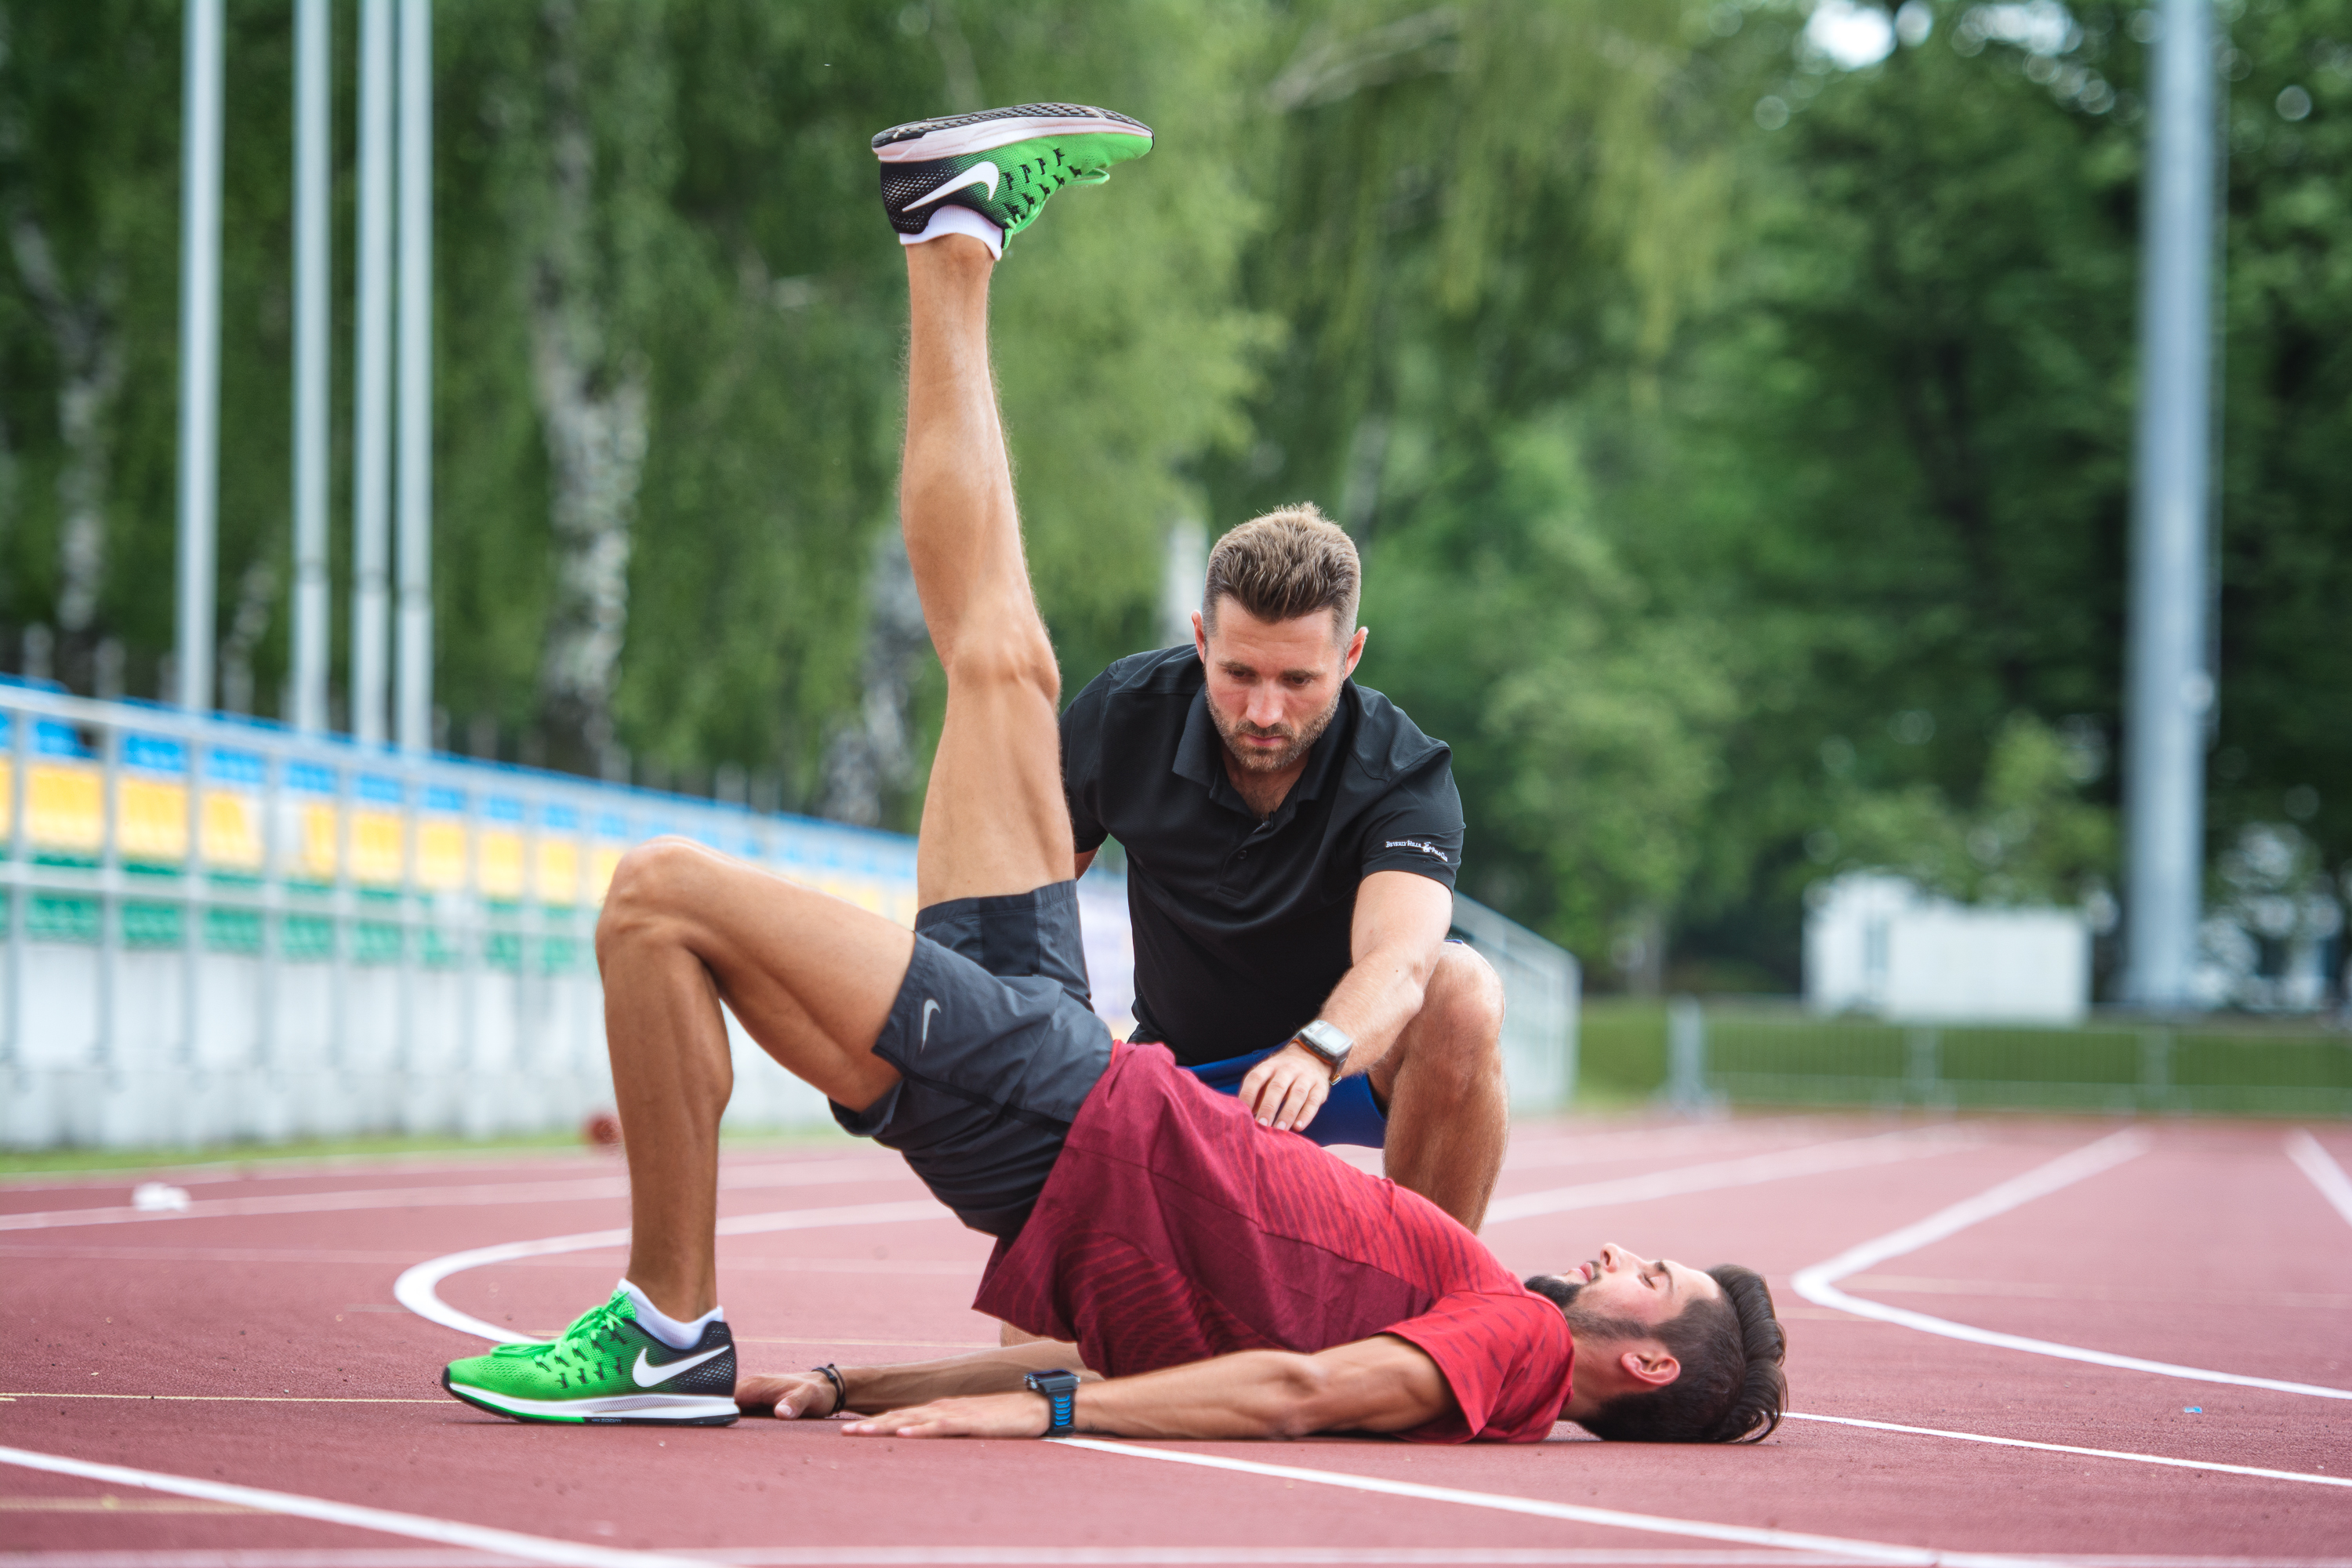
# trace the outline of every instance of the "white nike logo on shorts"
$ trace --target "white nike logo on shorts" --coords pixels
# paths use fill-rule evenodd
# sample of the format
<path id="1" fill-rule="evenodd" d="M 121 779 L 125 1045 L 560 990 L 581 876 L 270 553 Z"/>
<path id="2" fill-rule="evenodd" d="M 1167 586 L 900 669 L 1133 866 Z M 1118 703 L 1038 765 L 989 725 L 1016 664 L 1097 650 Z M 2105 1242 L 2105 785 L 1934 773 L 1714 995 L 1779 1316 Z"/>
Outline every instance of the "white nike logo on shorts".
<path id="1" fill-rule="evenodd" d="M 714 1350 L 657 1365 L 649 1364 L 647 1352 L 642 1348 L 632 1370 L 633 1379 L 638 1387 L 651 1387 L 668 1380 L 727 1352 L 733 1347 L 727 1343 Z"/>
<path id="2" fill-rule="evenodd" d="M 957 191 L 975 185 L 985 184 L 987 196 L 992 200 L 1000 177 L 1000 170 L 992 161 L 982 160 L 936 190 L 908 204 L 905 210 L 912 211 L 934 203 Z"/>
<path id="3" fill-rule="evenodd" d="M 940 1011 L 940 1005 L 934 999 L 927 999 L 923 1008 L 921 1031 L 918 1047 L 919 1053 L 927 1044 L 929 1031 L 933 1016 Z"/>

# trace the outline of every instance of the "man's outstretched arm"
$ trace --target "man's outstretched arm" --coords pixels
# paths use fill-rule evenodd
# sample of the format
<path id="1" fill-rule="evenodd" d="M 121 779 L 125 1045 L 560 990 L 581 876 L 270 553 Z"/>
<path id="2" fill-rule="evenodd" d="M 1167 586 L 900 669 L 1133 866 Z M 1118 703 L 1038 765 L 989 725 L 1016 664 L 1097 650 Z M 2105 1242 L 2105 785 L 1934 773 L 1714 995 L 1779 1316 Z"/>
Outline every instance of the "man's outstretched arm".
<path id="1" fill-rule="evenodd" d="M 1418 1346 L 1385 1334 L 1309 1355 L 1273 1351 L 1244 1352 L 1138 1376 L 1087 1382 L 1076 1393 L 1076 1428 L 1094 1434 L 1148 1438 L 1292 1438 L 1323 1431 L 1397 1432 L 1433 1420 L 1452 1405 L 1453 1394 L 1434 1363 Z M 1025 1391 L 973 1397 L 942 1398 L 847 1424 L 844 1430 L 860 1436 L 1014 1437 L 1044 1436 L 1050 1421 L 1045 1398 Z"/>
<path id="2" fill-rule="evenodd" d="M 1087 1380 L 1099 1381 L 1098 1375 L 1083 1368 L 1075 1344 L 1037 1339 L 959 1357 L 875 1367 L 837 1367 L 847 1400 L 837 1406 L 835 1391 L 830 1381 L 815 1371 L 739 1377 L 734 1396 L 739 1408 L 750 1415 L 772 1414 L 778 1418 L 826 1417 L 841 1413 L 877 1414 L 937 1401 L 1023 1391 L 1024 1374 L 1034 1371 L 1069 1369 Z"/>

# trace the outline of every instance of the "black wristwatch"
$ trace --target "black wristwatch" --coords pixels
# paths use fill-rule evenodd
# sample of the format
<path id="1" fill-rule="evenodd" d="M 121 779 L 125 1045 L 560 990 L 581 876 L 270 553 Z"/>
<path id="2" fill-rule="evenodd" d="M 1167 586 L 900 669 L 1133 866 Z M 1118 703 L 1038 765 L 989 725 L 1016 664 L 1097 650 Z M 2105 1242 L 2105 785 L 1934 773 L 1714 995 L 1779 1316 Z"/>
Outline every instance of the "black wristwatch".
<path id="1" fill-rule="evenodd" d="M 1339 1077 L 1353 1046 L 1353 1041 L 1345 1032 L 1325 1020 L 1318 1018 L 1303 1026 L 1293 1038 L 1326 1064 L 1334 1081 Z"/>
<path id="2" fill-rule="evenodd" d="M 1024 1378 L 1025 1387 L 1047 1398 L 1051 1413 L 1050 1423 L 1046 1436 L 1060 1436 L 1074 1432 L 1075 1394 L 1081 1380 L 1066 1369 L 1029 1372 Z"/>

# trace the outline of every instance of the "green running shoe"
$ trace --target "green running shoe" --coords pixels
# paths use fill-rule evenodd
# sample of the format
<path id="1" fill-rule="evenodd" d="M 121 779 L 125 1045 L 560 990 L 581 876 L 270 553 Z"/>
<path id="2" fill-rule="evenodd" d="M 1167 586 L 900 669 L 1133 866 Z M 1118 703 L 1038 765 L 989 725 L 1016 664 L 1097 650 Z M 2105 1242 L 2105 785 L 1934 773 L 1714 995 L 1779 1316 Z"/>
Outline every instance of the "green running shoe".
<path id="1" fill-rule="evenodd" d="M 740 1415 L 733 1398 L 737 1363 L 731 1336 L 723 1321 L 708 1324 L 697 1346 L 681 1352 L 656 1339 L 636 1322 L 625 1291 L 616 1290 L 610 1300 L 578 1318 L 554 1342 L 502 1344 L 488 1354 L 453 1362 L 445 1371 L 441 1385 L 453 1395 L 483 1410 L 519 1420 L 571 1423 L 721 1426 L 734 1423 Z"/>
<path id="2" fill-rule="evenodd" d="M 913 122 L 883 132 L 873 139 L 886 212 L 895 230 L 906 236 L 922 233 L 936 205 L 948 202 L 971 208 L 1003 228 L 1008 239 L 1033 223 L 1048 197 L 1066 184 L 1105 183 L 1113 164 L 1142 156 L 1153 146 L 1150 129 L 1126 116 L 1086 106 L 1045 102 Z"/>

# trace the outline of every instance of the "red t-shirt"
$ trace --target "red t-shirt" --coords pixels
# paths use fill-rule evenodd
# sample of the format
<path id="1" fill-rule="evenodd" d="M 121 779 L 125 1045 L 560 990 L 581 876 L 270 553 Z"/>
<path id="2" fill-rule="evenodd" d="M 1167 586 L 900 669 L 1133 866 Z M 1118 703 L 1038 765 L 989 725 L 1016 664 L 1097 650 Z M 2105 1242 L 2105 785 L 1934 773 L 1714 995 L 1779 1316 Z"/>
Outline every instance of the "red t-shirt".
<path id="1" fill-rule="evenodd" d="M 1470 1233 L 1423 1197 L 1332 1158 L 1303 1136 L 1262 1129 L 1234 1098 L 1212 1091 L 1178 1068 L 1164 1047 L 1121 1045 L 1071 1127 L 1065 1148 L 1024 1229 L 992 1257 L 973 1307 L 1031 1332 L 1076 1342 L 1087 1366 L 1108 1376 L 1130 1375 L 1253 1348 L 1312 1352 L 1387 1332 L 1413 1343 L 1435 1361 L 1459 1407 L 1402 1435 L 1423 1442 L 1535 1441 L 1547 1436 L 1568 1394 L 1573 1342 L 1559 1308 L 1525 1289 Z"/>

